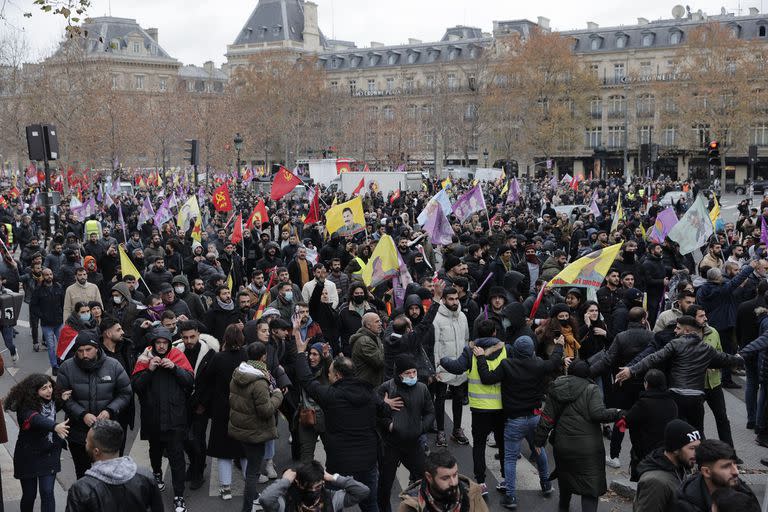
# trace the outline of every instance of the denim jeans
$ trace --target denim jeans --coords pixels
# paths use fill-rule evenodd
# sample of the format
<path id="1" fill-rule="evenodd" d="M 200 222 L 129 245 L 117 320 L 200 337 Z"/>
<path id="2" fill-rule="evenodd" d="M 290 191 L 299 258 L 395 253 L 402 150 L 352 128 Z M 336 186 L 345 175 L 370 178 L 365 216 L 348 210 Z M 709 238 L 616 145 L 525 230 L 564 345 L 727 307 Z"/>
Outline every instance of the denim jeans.
<path id="1" fill-rule="evenodd" d="M 38 485 L 41 499 L 40 512 L 55 512 L 54 488 L 55 480 L 55 473 L 50 475 L 21 479 L 22 492 L 22 496 L 20 504 L 20 512 L 32 512 L 36 498 Z"/>
<path id="2" fill-rule="evenodd" d="M 766 386 L 768 383 L 760 383 L 757 399 L 755 418 L 756 423 L 755 432 L 758 433 L 768 433 L 768 423 L 766 420 L 766 409 L 765 411 L 767 394 Z"/>
<path id="3" fill-rule="evenodd" d="M 504 461 L 505 470 L 506 494 L 507 497 L 516 497 L 516 464 L 522 441 L 525 439 L 532 445 L 535 431 L 540 419 L 539 415 L 533 415 L 514 418 L 507 418 L 504 431 L 505 454 Z M 536 457 L 536 462 L 542 488 L 548 481 L 549 475 L 547 455 L 545 450 L 541 449 L 539 454 Z"/>
<path id="4" fill-rule="evenodd" d="M 2 335 L 5 344 L 9 351 L 12 356 L 16 354 L 16 347 L 14 343 L 14 327 L 0 327 L 0 332 Z"/>
<path id="5" fill-rule="evenodd" d="M 250 443 L 244 442 L 242 443 L 247 459 L 247 465 L 245 469 L 245 486 L 243 498 L 242 512 L 249 512 L 252 510 L 253 502 L 258 499 L 260 495 L 257 488 L 258 484 L 258 479 L 261 473 L 261 468 L 265 450 L 265 443 Z"/>
<path id="6" fill-rule="evenodd" d="M 379 478 L 378 467 L 374 466 L 372 469 L 358 472 L 354 472 L 349 475 L 359 482 L 365 485 L 369 488 L 369 494 L 367 498 L 359 503 L 359 505 L 361 512 L 379 512 L 377 499 L 378 495 L 378 482 Z"/>
<path id="7" fill-rule="evenodd" d="M 219 485 L 222 487 L 229 487 L 232 483 L 232 475 L 233 459 L 216 459 L 217 461 L 219 476 Z M 247 459 L 243 458 L 240 461 L 243 472 L 245 472 L 247 467 Z"/>
<path id="8" fill-rule="evenodd" d="M 56 354 L 58 339 L 62 325 L 57 326 L 42 326 L 43 340 L 47 346 L 50 364 L 52 369 L 58 368 L 57 354 Z"/>

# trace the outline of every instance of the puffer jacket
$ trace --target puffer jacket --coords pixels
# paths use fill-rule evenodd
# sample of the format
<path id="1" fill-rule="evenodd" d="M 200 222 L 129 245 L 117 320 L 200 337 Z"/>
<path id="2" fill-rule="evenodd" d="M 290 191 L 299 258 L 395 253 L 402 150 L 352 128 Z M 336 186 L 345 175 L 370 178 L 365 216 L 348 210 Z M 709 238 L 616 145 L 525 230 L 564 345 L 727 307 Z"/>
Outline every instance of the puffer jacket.
<path id="1" fill-rule="evenodd" d="M 148 470 L 138 467 L 131 457 L 126 456 L 94 463 L 84 476 L 72 485 L 68 492 L 66 510 L 70 512 L 75 512 L 97 510 L 124 510 L 158 512 L 163 511 L 163 504 L 162 497 L 153 477 Z"/>
<path id="2" fill-rule="evenodd" d="M 350 344 L 352 348 L 352 357 L 356 370 L 356 377 L 369 383 L 374 387 L 379 385 L 383 382 L 384 372 L 384 347 L 380 337 L 365 327 L 361 327 L 355 334 L 350 337 Z"/>
<path id="3" fill-rule="evenodd" d="M 722 368 L 730 365 L 735 366 L 743 364 L 743 359 L 723 352 L 719 352 L 702 341 L 701 337 L 691 334 L 674 339 L 662 348 L 646 357 L 636 364 L 630 367 L 632 376 L 640 376 L 645 374 L 649 369 L 660 366 L 669 361 L 669 390 L 680 389 L 695 390 L 704 393 L 706 372 L 707 368 Z"/>
<path id="4" fill-rule="evenodd" d="M 709 512 L 712 508 L 712 498 L 707 486 L 701 473 L 698 473 L 686 479 L 677 491 L 676 495 L 675 510 L 681 512 Z M 753 510 L 759 508 L 759 503 L 752 490 L 744 481 L 739 478 L 737 485 L 731 489 L 751 497 L 754 502 Z"/>
<path id="5" fill-rule="evenodd" d="M 230 385 L 230 414 L 228 426 L 229 436 L 239 441 L 253 444 L 262 443 L 277 438 L 277 430 L 275 415 L 283 400 L 283 395 L 279 388 L 270 389 L 269 375 L 248 362 L 242 362 L 234 371 Z"/>
<path id="6" fill-rule="evenodd" d="M 84 369 L 81 361 L 76 356 L 63 362 L 60 367 L 57 378 L 57 385 L 64 389 L 73 391 L 71 398 L 64 403 L 64 409 L 69 420 L 70 432 L 67 440 L 79 444 L 84 444 L 88 429 L 83 420 L 86 413 L 97 415 L 104 410 L 109 411 L 111 418 L 117 420 L 123 411 L 130 405 L 132 392 L 130 379 L 120 363 L 115 359 L 107 357 L 100 347 L 95 365 L 89 369 Z"/>
<path id="7" fill-rule="evenodd" d="M 721 283 L 706 282 L 697 290 L 697 303 L 704 307 L 706 311 L 709 325 L 713 327 L 719 331 L 734 327 L 736 318 L 737 305 L 733 297 L 733 293 L 747 278 L 753 271 L 752 266 L 744 266 L 736 276 L 731 279 L 725 280 Z"/>
<path id="8" fill-rule="evenodd" d="M 674 465 L 664 454 L 664 447 L 656 449 L 640 462 L 637 469 L 639 476 L 633 507 L 633 512 L 660 511 L 670 511 L 674 510 L 676 492 L 687 475 L 685 469 Z"/>
<path id="9" fill-rule="evenodd" d="M 398 411 L 392 411 L 392 432 L 383 427 L 383 438 L 390 444 L 397 445 L 398 442 L 413 442 L 430 429 L 435 418 L 434 403 L 426 384 L 418 382 L 413 386 L 409 386 L 403 383 L 399 375 L 395 375 L 392 379 L 385 382 L 376 389 L 379 397 L 383 399 L 386 393 L 390 398 L 399 397 L 403 400 L 404 406 Z"/>
<path id="10" fill-rule="evenodd" d="M 605 493 L 607 489 L 605 470 L 605 451 L 602 435 L 601 423 L 612 423 L 620 418 L 620 410 L 605 408 L 599 387 L 589 380 L 572 375 L 566 375 L 556 379 L 549 389 L 548 398 L 535 433 L 534 445 L 543 448 L 550 432 L 554 429 L 554 437 L 552 441 L 560 492 L 597 497 Z"/>
<path id="11" fill-rule="evenodd" d="M 440 361 L 443 357 L 456 358 L 463 352 L 469 340 L 469 332 L 466 318 L 460 310 L 454 312 L 448 309 L 445 305 L 441 304 L 433 324 L 435 328 L 435 338 L 434 355 L 435 361 Z M 438 365 L 437 370 L 437 379 L 446 384 L 457 386 L 467 381 L 466 374 L 454 375 Z"/>

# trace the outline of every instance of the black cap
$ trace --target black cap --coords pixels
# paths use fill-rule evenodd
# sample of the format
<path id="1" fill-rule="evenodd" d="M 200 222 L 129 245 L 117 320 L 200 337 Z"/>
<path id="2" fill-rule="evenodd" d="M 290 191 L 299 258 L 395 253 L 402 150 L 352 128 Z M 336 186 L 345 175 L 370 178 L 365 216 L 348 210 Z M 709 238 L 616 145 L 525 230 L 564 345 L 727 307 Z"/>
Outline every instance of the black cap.
<path id="1" fill-rule="evenodd" d="M 172 285 L 169 283 L 162 283 L 159 288 L 159 293 L 165 293 L 174 291 Z"/>
<path id="2" fill-rule="evenodd" d="M 89 345 L 98 348 L 100 343 L 98 342 L 99 336 L 95 330 L 84 330 L 79 332 L 76 338 L 74 347 L 76 351 L 81 346 Z"/>

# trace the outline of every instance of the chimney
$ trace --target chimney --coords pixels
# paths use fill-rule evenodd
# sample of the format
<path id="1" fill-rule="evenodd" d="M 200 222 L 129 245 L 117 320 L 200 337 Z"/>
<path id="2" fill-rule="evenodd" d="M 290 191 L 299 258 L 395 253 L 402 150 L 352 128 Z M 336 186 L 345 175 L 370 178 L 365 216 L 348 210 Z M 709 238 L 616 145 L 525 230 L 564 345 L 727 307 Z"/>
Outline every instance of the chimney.
<path id="1" fill-rule="evenodd" d="M 203 65 L 204 70 L 210 74 L 212 74 L 214 70 L 214 63 L 211 61 L 206 61 Z"/>
<path id="2" fill-rule="evenodd" d="M 640 17 L 638 17 L 637 20 L 637 24 L 640 25 L 645 25 L 649 24 L 649 23 L 648 19 Z"/>
<path id="3" fill-rule="evenodd" d="M 149 36 L 157 43 L 159 44 L 158 37 L 158 29 L 156 28 L 147 28 L 146 31 Z"/>
<path id="4" fill-rule="evenodd" d="M 422 44 L 422 40 L 412 38 L 408 38 L 408 44 L 411 45 L 415 45 Z"/>
<path id="5" fill-rule="evenodd" d="M 371 41 L 370 43 L 370 47 L 373 48 L 383 47 L 384 45 L 383 43 L 374 41 Z"/>
<path id="6" fill-rule="evenodd" d="M 759 14 L 759 9 L 755 7 L 750 7 L 749 10 L 749 15 L 751 16 L 755 16 Z"/>
<path id="7" fill-rule="evenodd" d="M 304 48 L 311 51 L 318 51 L 321 49 L 320 44 L 320 34 L 318 24 L 318 9 L 317 4 L 309 1 L 304 3 L 304 27 L 303 36 Z"/>
<path id="8" fill-rule="evenodd" d="M 540 28 L 545 29 L 549 29 L 550 27 L 550 19 L 542 16 L 540 16 L 536 19 L 538 19 L 538 24 Z"/>
<path id="9" fill-rule="evenodd" d="M 590 30 L 597 30 L 599 27 L 600 26 L 596 23 L 589 21 L 587 23 L 587 29 Z"/>

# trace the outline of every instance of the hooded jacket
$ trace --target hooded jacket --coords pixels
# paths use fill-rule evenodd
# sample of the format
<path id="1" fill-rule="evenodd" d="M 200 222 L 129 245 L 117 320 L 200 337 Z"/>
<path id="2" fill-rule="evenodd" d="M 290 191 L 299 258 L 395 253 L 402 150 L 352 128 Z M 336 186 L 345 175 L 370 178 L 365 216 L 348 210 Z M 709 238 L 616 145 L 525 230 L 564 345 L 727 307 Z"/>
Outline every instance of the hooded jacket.
<path id="1" fill-rule="evenodd" d="M 641 461 L 637 469 L 639 476 L 633 507 L 633 512 L 662 511 L 674 512 L 675 508 L 675 495 L 678 489 L 688 474 L 684 468 L 675 465 L 664 455 L 664 447 L 656 449 Z"/>
<path id="2" fill-rule="evenodd" d="M 31 296 L 29 304 L 30 312 L 38 317 L 42 326 L 51 327 L 56 327 L 61 326 L 63 322 L 63 318 L 62 314 L 64 302 L 64 290 L 60 284 L 54 281 L 49 287 L 44 282 L 38 286 L 31 292 Z"/>
<path id="3" fill-rule="evenodd" d="M 697 303 L 704 307 L 707 312 L 708 324 L 719 331 L 734 327 L 736 318 L 737 305 L 733 297 L 733 293 L 747 278 L 753 271 L 752 266 L 744 266 L 736 276 L 730 279 L 726 279 L 720 283 L 707 281 L 697 290 Z"/>
<path id="4" fill-rule="evenodd" d="M 675 510 L 682 512 L 709 512 L 712 508 L 712 499 L 703 477 L 701 473 L 697 473 L 684 481 L 681 487 L 677 490 L 676 497 Z M 759 503 L 752 490 L 743 480 L 739 478 L 738 483 L 734 490 L 751 497 L 754 500 L 755 508 L 759 508 Z"/>
<path id="5" fill-rule="evenodd" d="M 383 338 L 385 369 L 385 378 L 390 379 L 393 375 L 395 358 L 400 354 L 407 353 L 413 355 L 417 363 L 418 377 L 420 381 L 426 382 L 428 378 L 434 375 L 434 367 L 431 356 L 427 355 L 433 353 L 434 337 L 433 321 L 439 307 L 439 303 L 433 303 L 422 321 L 412 324 L 412 330 L 403 334 L 394 333 L 390 324 L 384 334 Z M 419 298 L 415 295 L 410 297 Z"/>
<path id="6" fill-rule="evenodd" d="M 230 412 L 228 428 L 230 437 L 239 441 L 253 444 L 262 443 L 277 438 L 277 429 L 275 415 L 283 400 L 283 395 L 280 389 L 271 387 L 269 374 L 257 368 L 250 362 L 242 362 L 233 373 L 230 385 Z"/>
<path id="7" fill-rule="evenodd" d="M 66 510 L 70 512 L 82 512 L 99 510 L 122 511 L 141 511 L 160 512 L 164 510 L 162 497 L 153 477 L 148 470 L 139 468 L 130 456 L 94 462 L 90 469 L 86 471 L 85 476 L 74 483 L 68 492 Z"/>
<path id="8" fill-rule="evenodd" d="M 444 304 L 440 304 L 436 317 L 433 323 L 435 330 L 434 361 L 440 361 L 443 357 L 456 358 L 463 352 L 469 340 L 469 331 L 466 318 L 460 309 L 454 312 L 447 308 Z M 454 375 L 438 365 L 437 370 L 437 379 L 441 382 L 454 386 L 460 385 L 467 381 L 466 374 Z"/>
<path id="9" fill-rule="evenodd" d="M 190 315 L 190 319 L 202 321 L 205 315 L 205 308 L 199 295 L 191 291 L 189 281 L 185 275 L 181 274 L 174 277 L 171 282 L 172 286 L 179 284 L 183 285 L 185 289 L 184 293 L 176 293 L 175 296 L 185 302 L 189 310 Z"/>

